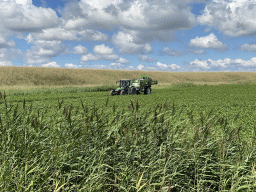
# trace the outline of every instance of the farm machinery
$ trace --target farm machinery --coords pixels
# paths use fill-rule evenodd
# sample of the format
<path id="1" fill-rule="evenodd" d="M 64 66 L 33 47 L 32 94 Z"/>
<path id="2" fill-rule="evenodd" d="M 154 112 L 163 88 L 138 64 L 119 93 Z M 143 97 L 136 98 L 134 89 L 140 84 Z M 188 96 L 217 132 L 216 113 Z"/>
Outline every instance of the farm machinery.
<path id="1" fill-rule="evenodd" d="M 142 76 L 138 79 L 123 79 L 116 82 L 116 83 L 119 82 L 119 87 L 110 91 L 110 96 L 117 95 L 123 95 L 128 94 L 130 95 L 135 94 L 139 94 L 142 92 L 144 92 L 144 94 L 150 94 L 151 92 L 151 85 L 159 84 L 157 80 L 152 80 L 149 76 L 143 75 L 145 76 Z"/>

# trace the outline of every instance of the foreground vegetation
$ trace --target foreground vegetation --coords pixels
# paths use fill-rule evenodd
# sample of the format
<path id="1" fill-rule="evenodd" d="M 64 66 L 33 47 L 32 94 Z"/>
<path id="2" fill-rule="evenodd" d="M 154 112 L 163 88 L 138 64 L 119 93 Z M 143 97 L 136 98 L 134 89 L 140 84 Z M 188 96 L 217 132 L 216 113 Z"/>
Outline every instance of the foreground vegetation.
<path id="1" fill-rule="evenodd" d="M 154 89 L 150 95 L 130 95 L 109 97 L 109 91 L 95 92 L 87 92 L 80 88 L 72 92 L 72 89 L 56 89 L 49 92 L 15 92 L 2 93 L 0 103 L 0 153 L 0 191 L 256 191 L 256 181 L 255 163 L 256 158 L 255 97 L 255 84 L 242 84 L 211 86 L 196 86 L 192 84 L 182 84 L 161 89 Z"/>

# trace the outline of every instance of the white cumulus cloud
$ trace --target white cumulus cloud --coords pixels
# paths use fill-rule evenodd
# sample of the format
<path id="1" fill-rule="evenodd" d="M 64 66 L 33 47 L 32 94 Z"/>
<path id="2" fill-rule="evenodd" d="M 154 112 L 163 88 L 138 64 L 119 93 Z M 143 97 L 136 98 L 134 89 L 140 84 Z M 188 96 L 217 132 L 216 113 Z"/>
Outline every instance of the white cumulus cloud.
<path id="1" fill-rule="evenodd" d="M 67 68 L 81 68 L 82 65 L 77 66 L 77 65 L 70 63 L 66 63 L 65 66 Z"/>
<path id="2" fill-rule="evenodd" d="M 249 66 L 254 66 L 255 68 L 256 64 L 256 57 L 253 57 L 249 60 L 236 59 L 232 62 L 242 65 L 240 66 L 246 66 L 244 67 Z"/>
<path id="3" fill-rule="evenodd" d="M 119 57 L 119 59 L 115 62 L 125 64 L 129 64 L 130 62 L 126 59 Z"/>
<path id="4" fill-rule="evenodd" d="M 86 25 L 87 23 L 88 25 L 88 21 L 86 19 L 82 18 L 78 17 L 80 18 L 71 19 L 67 20 L 64 27 L 67 29 L 74 29 L 79 28 Z"/>
<path id="5" fill-rule="evenodd" d="M 102 44 L 100 45 L 95 45 L 93 49 L 93 52 L 96 54 L 94 55 L 90 53 L 82 56 L 81 57 L 81 61 L 84 62 L 88 61 L 105 60 L 116 60 L 116 62 L 121 63 L 128 63 L 130 62 L 126 60 L 122 58 L 121 58 L 117 55 L 114 52 L 114 48 L 111 48 L 105 45 L 106 44 Z"/>
<path id="6" fill-rule="evenodd" d="M 119 53 L 124 54 L 134 54 L 149 53 L 153 51 L 153 50 L 150 44 L 148 43 L 136 43 L 136 35 L 139 33 L 135 31 L 123 32 L 119 31 L 118 33 L 112 36 L 112 41 L 119 49 Z"/>
<path id="7" fill-rule="evenodd" d="M 256 52 L 256 44 L 243 44 L 242 46 L 241 44 L 240 50 L 245 51 Z"/>
<path id="8" fill-rule="evenodd" d="M 187 29 L 192 27 L 196 22 L 195 16 L 191 13 L 190 8 L 187 3 L 191 1 L 149 1 L 145 0 L 141 1 L 136 0 L 132 1 L 116 0 L 93 0 L 95 1 L 87 0 L 82 0 L 76 3 L 72 2 L 68 3 L 64 8 L 62 12 L 64 18 L 71 20 L 75 22 L 69 21 L 67 26 L 74 27 L 86 25 L 92 28 L 96 26 L 105 29 L 112 29 L 115 27 L 123 27 L 127 29 L 143 30 L 147 31 L 149 30 L 153 30 L 157 33 L 159 31 Z"/>
<path id="9" fill-rule="evenodd" d="M 94 55 L 93 56 L 90 52 L 89 54 L 83 55 L 81 57 L 81 61 L 85 62 L 90 61 L 95 61 L 100 59 Z"/>
<path id="10" fill-rule="evenodd" d="M 51 67 L 58 68 L 61 66 L 57 64 L 57 63 L 53 61 L 45 64 L 40 65 L 43 67 Z"/>
<path id="11" fill-rule="evenodd" d="M 16 44 L 13 40 L 9 40 L 5 37 L 3 35 L 2 37 L 0 33 L 0 48 L 2 48 L 15 47 L 16 45 Z"/>
<path id="12" fill-rule="evenodd" d="M 87 52 L 87 48 L 83 46 L 79 45 L 77 46 L 76 46 L 72 49 L 74 49 L 73 53 L 76 54 L 83 55 L 81 54 L 86 54 Z"/>
<path id="13" fill-rule="evenodd" d="M 131 70 L 135 68 L 132 66 L 128 66 L 121 63 L 116 63 L 118 62 L 112 63 L 109 65 L 101 65 L 99 64 L 95 65 L 91 65 L 87 63 L 83 63 L 82 61 L 81 66 L 82 64 L 83 68 L 94 69 L 105 69 L 120 70 Z"/>
<path id="14" fill-rule="evenodd" d="M 42 32 L 36 32 L 28 34 L 34 39 L 45 40 L 55 40 L 68 41 L 72 41 L 77 40 L 77 32 L 73 30 L 67 30 L 60 27 L 56 27 L 58 28 L 43 29 Z"/>
<path id="15" fill-rule="evenodd" d="M 0 48 L 11 48 L 16 46 L 14 40 L 8 38 L 13 34 L 15 34 L 33 45 L 25 53 L 23 59 L 25 65 L 30 64 L 47 64 L 51 62 L 53 57 L 71 53 L 63 41 L 106 41 L 110 42 L 108 34 L 102 31 L 107 30 L 111 31 L 119 29 L 111 38 L 112 43 L 117 47 L 119 53 L 130 54 L 145 54 L 154 52 L 150 42 L 155 41 L 172 41 L 176 31 L 189 29 L 197 24 L 194 14 L 192 14 L 188 4 L 192 0 L 176 1 L 172 1 L 158 0 L 154 1 L 144 0 L 141 1 L 137 0 L 128 1 L 120 0 L 90 0 L 68 1 L 63 8 L 57 8 L 60 14 L 60 18 L 54 9 L 47 7 L 45 1 L 42 0 L 42 6 L 35 6 L 33 0 L 0 0 Z M 102 45 L 98 45 L 102 47 L 94 47 L 93 54 L 87 54 L 87 50 L 83 50 L 74 48 L 73 53 L 81 55 L 81 61 L 112 60 L 116 63 L 129 64 L 129 61 L 120 57 L 114 53 L 113 49 Z M 141 59 L 147 62 L 151 62 L 156 60 L 149 57 L 145 59 L 144 55 Z M 52 46 L 50 42 L 54 42 Z"/>
<path id="16" fill-rule="evenodd" d="M 111 69 L 118 69 L 122 70 L 126 68 L 125 67 L 123 64 L 119 63 L 111 63 L 110 66 Z"/>
<path id="17" fill-rule="evenodd" d="M 167 65 L 168 64 L 163 64 L 159 62 L 157 62 L 156 66 L 161 69 L 166 70 L 171 70 L 169 69 L 175 70 L 180 68 L 181 67 L 175 64 Z"/>
<path id="18" fill-rule="evenodd" d="M 103 44 L 99 45 L 95 45 L 94 49 L 93 50 L 95 54 L 99 54 L 108 55 L 114 54 L 113 53 L 114 48 L 110 48 L 107 46 L 104 45 L 106 44 Z"/>
<path id="19" fill-rule="evenodd" d="M 191 65 L 195 65 L 196 67 L 208 69 L 210 68 L 208 62 L 207 61 L 195 59 L 194 61 L 190 62 Z M 209 63 L 211 61 L 209 58 Z"/>
<path id="20" fill-rule="evenodd" d="M 144 65 L 139 65 L 138 64 L 137 69 L 142 70 L 144 67 Z"/>
<path id="21" fill-rule="evenodd" d="M 139 70 L 148 70 L 163 71 L 170 71 L 180 69 L 180 66 L 179 66 L 175 64 L 169 64 L 171 65 L 164 64 L 160 62 L 157 62 L 156 66 L 152 66 L 146 65 L 148 66 L 142 65 L 138 65 L 137 68 Z"/>
<path id="22" fill-rule="evenodd" d="M 88 29 L 84 29 L 80 31 L 78 31 L 78 35 L 82 37 L 78 38 L 78 40 L 89 41 L 107 41 L 108 39 L 108 35 L 96 30 Z"/>
<path id="23" fill-rule="evenodd" d="M 28 36 L 27 35 L 27 39 L 28 37 L 39 40 L 51 40 L 70 41 L 105 41 L 108 39 L 108 35 L 103 33 L 96 30 L 84 29 L 85 30 L 75 29 L 76 30 L 70 29 L 66 29 L 59 26 L 59 27 L 47 29 L 43 29 L 42 31 L 38 32 L 30 32 Z"/>
<path id="24" fill-rule="evenodd" d="M 214 27 L 228 36 L 234 37 L 238 36 L 242 36 L 255 35 L 256 33 L 256 4 L 255 0 L 229 0 L 231 1 L 223 0 L 213 0 L 208 2 L 204 10 L 203 14 L 197 17 L 198 20 L 201 25 L 206 25 Z"/>
<path id="25" fill-rule="evenodd" d="M 218 69 L 216 70 L 234 71 L 245 70 L 248 68 L 252 69 L 256 67 L 256 57 L 253 57 L 249 60 L 245 60 L 238 58 L 234 60 L 230 59 L 231 58 L 226 58 L 222 60 L 220 59 L 215 61 L 211 59 L 205 60 L 200 60 L 196 59 L 188 64 L 195 67 L 193 68 L 195 69 L 214 70 Z"/>
<path id="26" fill-rule="evenodd" d="M 180 69 L 181 67 L 175 64 L 170 64 L 170 68 L 173 70 Z"/>
<path id="27" fill-rule="evenodd" d="M 157 61 L 157 59 L 156 58 L 152 58 L 146 55 L 138 55 L 139 60 L 143 62 L 152 63 L 153 61 Z"/>
<path id="28" fill-rule="evenodd" d="M 13 66 L 12 62 L 10 61 L 1 61 L 0 59 L 0 67 L 3 66 Z"/>
<path id="29" fill-rule="evenodd" d="M 209 34 L 208 36 L 200 37 L 197 36 L 195 39 L 191 39 L 189 44 L 188 44 L 189 46 L 199 48 L 214 49 L 218 51 L 222 51 L 223 50 L 228 46 L 224 44 L 219 40 L 218 39 L 213 33 Z"/>
<path id="30" fill-rule="evenodd" d="M 162 69 L 168 69 L 166 68 L 170 67 L 165 64 L 163 64 L 159 62 L 157 62 L 156 66 Z"/>
<path id="31" fill-rule="evenodd" d="M 36 64 L 49 63 L 53 57 L 55 57 L 59 55 L 65 55 L 69 53 L 69 49 L 60 41 L 53 41 L 35 40 L 29 37 L 31 37 L 30 35 L 27 39 L 28 42 L 34 44 L 31 48 L 26 51 L 24 56 L 23 57 L 24 62 L 27 63 L 32 64 Z"/>
<path id="32" fill-rule="evenodd" d="M 12 61 L 20 59 L 23 54 L 23 52 L 21 50 L 13 48 L 0 48 L 0 65 L 5 66 L 13 65 L 12 62 Z"/>
<path id="33" fill-rule="evenodd" d="M 37 7 L 32 4 L 32 0 L 7 0 L 9 1 L 3 0 L 5 1 L 0 1 L 0 22 L 5 28 L 15 32 L 30 31 L 39 31 L 39 30 L 53 27 L 59 24 L 60 21 L 56 13 L 53 9 L 49 8 Z"/>

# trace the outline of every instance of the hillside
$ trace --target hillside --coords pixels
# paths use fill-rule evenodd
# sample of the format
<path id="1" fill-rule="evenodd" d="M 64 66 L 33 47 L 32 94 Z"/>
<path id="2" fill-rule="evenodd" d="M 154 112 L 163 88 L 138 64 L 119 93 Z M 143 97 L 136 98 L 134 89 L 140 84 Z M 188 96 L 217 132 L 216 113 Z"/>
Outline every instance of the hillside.
<path id="1" fill-rule="evenodd" d="M 128 79 L 137 78 L 142 75 L 148 75 L 152 78 L 158 80 L 159 86 L 172 84 L 179 83 L 189 83 L 212 84 L 225 84 L 232 83 L 240 81 L 255 81 L 256 77 L 256 72 L 172 72 L 138 71 L 105 70 L 89 69 L 78 69 L 56 68 L 27 67 L 0 67 L 0 87 L 31 87 L 54 86 L 83 86 L 106 85 L 113 85 L 117 80 L 126 78 Z"/>

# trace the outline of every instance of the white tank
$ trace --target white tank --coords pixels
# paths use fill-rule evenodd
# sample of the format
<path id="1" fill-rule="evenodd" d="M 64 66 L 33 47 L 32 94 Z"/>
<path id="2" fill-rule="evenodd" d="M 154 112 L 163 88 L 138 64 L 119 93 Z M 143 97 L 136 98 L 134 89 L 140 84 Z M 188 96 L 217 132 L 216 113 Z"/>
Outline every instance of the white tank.
<path id="1" fill-rule="evenodd" d="M 131 85 L 135 87 L 140 87 L 140 83 L 136 83 L 138 82 L 134 83 Z"/>

